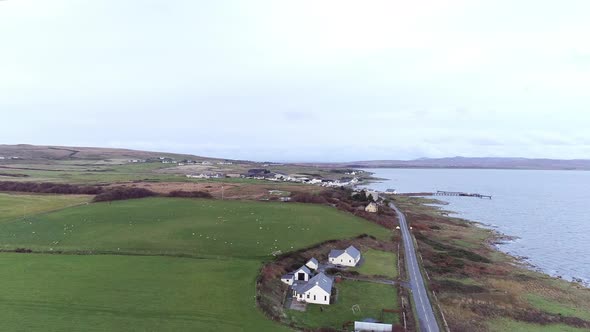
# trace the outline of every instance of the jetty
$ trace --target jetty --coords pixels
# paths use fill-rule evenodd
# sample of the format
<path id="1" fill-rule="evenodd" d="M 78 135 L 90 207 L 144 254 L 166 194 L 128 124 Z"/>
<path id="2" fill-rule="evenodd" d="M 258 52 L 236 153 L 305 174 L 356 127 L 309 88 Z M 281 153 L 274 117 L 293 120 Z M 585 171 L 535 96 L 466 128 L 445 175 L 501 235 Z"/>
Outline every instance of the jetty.
<path id="1" fill-rule="evenodd" d="M 449 191 L 438 191 L 433 195 L 438 196 L 456 196 L 469 197 L 473 197 L 483 199 L 492 199 L 492 195 L 484 195 L 476 193 L 457 192 Z"/>

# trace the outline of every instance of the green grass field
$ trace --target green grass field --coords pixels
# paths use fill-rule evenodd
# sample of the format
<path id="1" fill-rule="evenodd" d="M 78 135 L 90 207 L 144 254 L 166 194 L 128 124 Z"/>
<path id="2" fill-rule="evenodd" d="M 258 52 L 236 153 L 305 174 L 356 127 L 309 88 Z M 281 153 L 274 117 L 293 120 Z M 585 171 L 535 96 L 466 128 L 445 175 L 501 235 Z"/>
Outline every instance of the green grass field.
<path id="1" fill-rule="evenodd" d="M 0 246 L 4 249 L 23 247 L 43 251 L 62 251 L 103 253 L 99 255 L 0 254 L 0 279 L 4 280 L 0 302 L 0 318 L 4 330 L 45 331 L 287 331 L 267 318 L 255 307 L 255 280 L 262 263 L 270 258 L 271 250 L 291 251 L 329 239 L 347 238 L 366 233 L 385 239 L 391 234 L 388 230 L 328 207 L 302 204 L 160 198 L 143 199 L 84 205 L 0 223 Z M 361 295 L 373 301 L 373 293 L 353 288 L 343 301 L 360 301 Z M 391 293 L 391 302 L 396 304 L 395 293 Z M 341 316 L 333 319 L 345 318 L 344 309 Z"/>
<path id="2" fill-rule="evenodd" d="M 390 252 L 380 251 L 371 249 L 363 253 L 364 263 L 360 267 L 355 270 L 362 274 L 371 276 L 373 275 L 384 276 L 390 278 L 397 278 L 398 274 L 397 267 L 397 257 L 394 253 Z"/>
<path id="3" fill-rule="evenodd" d="M 92 197 L 90 196 L 76 195 L 63 195 L 41 194 L 10 194 L 0 193 L 0 223 L 12 221 L 17 219 L 32 215 L 55 210 L 62 209 L 66 207 L 84 203 L 90 201 Z"/>
<path id="4" fill-rule="evenodd" d="M 84 205 L 8 223 L 0 224 L 0 248 L 6 249 L 24 247 L 42 251 L 52 250 L 108 252 L 176 255 L 181 254 L 203 257 L 229 256 L 234 257 L 267 257 L 279 249 L 285 252 L 315 244 L 330 239 L 345 238 L 364 233 L 371 234 L 383 239 L 387 238 L 391 232 L 383 228 L 325 206 L 284 203 L 263 203 L 247 201 L 228 201 L 161 198 L 143 199 Z"/>
<path id="5" fill-rule="evenodd" d="M 590 313 L 584 308 L 577 308 L 574 304 L 570 303 L 562 303 L 556 300 L 552 299 L 550 300 L 536 294 L 527 294 L 526 297 L 527 301 L 534 307 L 536 308 L 550 313 L 563 315 L 564 316 L 577 317 L 586 320 L 590 320 Z"/>
<path id="6" fill-rule="evenodd" d="M 336 284 L 338 292 L 338 297 L 337 301 L 329 306 L 312 305 L 307 305 L 307 310 L 304 312 L 289 310 L 288 314 L 293 322 L 300 326 L 312 328 L 324 327 L 341 328 L 343 323 L 348 321 L 361 320 L 366 318 L 381 319 L 381 309 L 398 309 L 397 298 L 397 289 L 391 286 L 366 282 L 350 281 L 346 281 Z M 384 323 L 399 323 L 399 315 L 387 313 L 384 317 Z M 352 305 L 359 305 L 361 311 L 357 314 L 352 313 Z"/>
<path id="7" fill-rule="evenodd" d="M 0 259 L 0 277 L 2 281 L 2 294 L 0 298 L 0 315 L 3 331 L 287 331 L 289 330 L 265 318 L 255 306 L 254 299 L 255 291 L 253 286 L 259 266 L 259 262 L 247 260 L 220 260 L 154 257 L 66 255 L 47 255 L 1 254 Z"/>

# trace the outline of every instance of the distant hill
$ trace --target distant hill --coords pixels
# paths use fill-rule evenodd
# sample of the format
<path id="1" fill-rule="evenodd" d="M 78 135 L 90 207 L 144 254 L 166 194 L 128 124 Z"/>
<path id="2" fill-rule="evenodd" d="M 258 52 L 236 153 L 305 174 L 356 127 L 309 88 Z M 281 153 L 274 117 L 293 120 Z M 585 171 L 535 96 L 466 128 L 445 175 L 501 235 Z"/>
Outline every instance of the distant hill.
<path id="1" fill-rule="evenodd" d="M 329 167 L 368 168 L 468 168 L 491 169 L 532 169 L 555 170 L 590 170 L 590 160 L 582 160 L 584 159 L 572 160 L 542 159 L 512 158 L 481 158 L 454 157 L 450 158 L 424 158 L 406 161 L 400 160 L 385 160 L 361 161 L 341 163 L 314 164 L 318 166 Z"/>
<path id="2" fill-rule="evenodd" d="M 19 158 L 25 160 L 93 160 L 116 159 L 146 159 L 162 157 L 174 158 L 179 160 L 186 159 L 207 159 L 214 160 L 214 158 L 205 158 L 193 155 L 158 152 L 141 151 L 125 149 L 86 147 L 43 146 L 20 144 L 18 145 L 0 145 L 0 157 L 9 158 Z"/>

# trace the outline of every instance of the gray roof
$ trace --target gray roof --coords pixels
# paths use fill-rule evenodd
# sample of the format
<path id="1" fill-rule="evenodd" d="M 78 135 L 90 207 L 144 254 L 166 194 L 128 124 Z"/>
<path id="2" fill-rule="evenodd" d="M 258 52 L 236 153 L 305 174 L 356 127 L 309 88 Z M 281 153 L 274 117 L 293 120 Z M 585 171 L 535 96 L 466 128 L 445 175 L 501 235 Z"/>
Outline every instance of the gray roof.
<path id="1" fill-rule="evenodd" d="M 359 250 L 353 246 L 351 245 L 345 250 L 349 255 L 355 259 L 360 259 L 361 254 Z"/>
<path id="2" fill-rule="evenodd" d="M 313 274 L 312 273 L 311 271 L 307 266 L 303 265 L 303 266 L 293 272 L 293 274 L 294 274 L 299 271 L 302 270 L 309 275 Z"/>
<path id="3" fill-rule="evenodd" d="M 360 259 L 361 254 L 359 250 L 353 246 L 350 246 L 344 250 L 331 250 L 329 254 L 329 258 L 336 258 L 346 252 L 348 254 L 355 259 Z"/>
<path id="4" fill-rule="evenodd" d="M 295 276 L 294 275 L 293 273 L 288 273 L 284 275 L 280 278 L 283 279 L 291 279 Z"/>
<path id="5" fill-rule="evenodd" d="M 310 279 L 307 283 L 303 284 L 296 289 L 297 293 L 304 293 L 308 291 L 317 285 L 329 294 L 331 294 L 331 292 L 333 281 L 331 278 L 320 272 L 320 273 Z"/>
<path id="6" fill-rule="evenodd" d="M 312 257 L 308 262 L 308 263 L 311 262 L 315 264 L 316 265 L 317 265 L 319 264 L 318 260 Z"/>
<path id="7" fill-rule="evenodd" d="M 342 250 L 338 250 L 332 249 L 334 250 L 331 250 L 329 254 L 329 258 L 336 258 L 343 254 L 346 251 Z"/>

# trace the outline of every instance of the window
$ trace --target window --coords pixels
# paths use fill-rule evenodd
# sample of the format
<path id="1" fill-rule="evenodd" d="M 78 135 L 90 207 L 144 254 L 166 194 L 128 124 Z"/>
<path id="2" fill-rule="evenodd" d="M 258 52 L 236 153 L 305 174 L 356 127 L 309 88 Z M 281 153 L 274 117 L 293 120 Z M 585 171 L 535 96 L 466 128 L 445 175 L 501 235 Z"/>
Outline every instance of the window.
<path id="1" fill-rule="evenodd" d="M 351 261 L 353 260 L 349 260 L 349 263 L 353 262 Z"/>
<path id="2" fill-rule="evenodd" d="M 309 299 L 310 298 L 310 294 L 307 294 L 307 298 Z"/>
<path id="3" fill-rule="evenodd" d="M 324 301 L 327 301 L 327 296 L 324 296 Z"/>
<path id="4" fill-rule="evenodd" d="M 314 300 L 316 300 L 316 295 L 314 295 Z"/>

